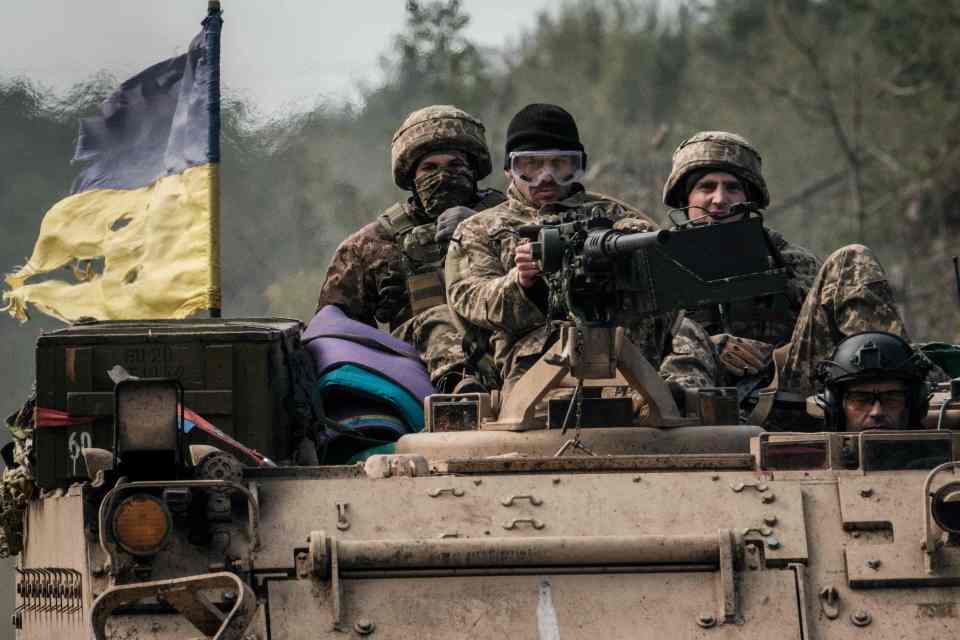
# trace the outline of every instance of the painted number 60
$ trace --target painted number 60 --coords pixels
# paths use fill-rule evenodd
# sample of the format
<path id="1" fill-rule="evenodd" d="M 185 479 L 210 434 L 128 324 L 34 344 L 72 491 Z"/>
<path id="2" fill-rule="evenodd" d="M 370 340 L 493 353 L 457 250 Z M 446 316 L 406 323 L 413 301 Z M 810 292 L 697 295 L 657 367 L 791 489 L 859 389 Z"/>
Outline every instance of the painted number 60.
<path id="1" fill-rule="evenodd" d="M 92 436 L 89 432 L 83 431 L 77 431 L 70 434 L 68 442 L 68 454 L 72 461 L 72 471 L 74 476 L 79 475 L 78 464 L 82 455 L 82 448 L 92 448 Z"/>

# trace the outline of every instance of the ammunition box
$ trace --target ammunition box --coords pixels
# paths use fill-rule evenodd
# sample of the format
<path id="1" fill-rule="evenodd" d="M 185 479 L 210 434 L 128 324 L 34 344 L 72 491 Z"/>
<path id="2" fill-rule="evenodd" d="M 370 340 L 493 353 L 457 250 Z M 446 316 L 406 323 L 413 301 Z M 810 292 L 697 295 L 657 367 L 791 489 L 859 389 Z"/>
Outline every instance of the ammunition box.
<path id="1" fill-rule="evenodd" d="M 108 372 L 118 366 L 134 377 L 179 379 L 184 391 L 184 405 L 239 442 L 276 461 L 290 456 L 292 430 L 297 419 L 291 407 L 297 368 L 294 362 L 302 326 L 299 321 L 282 319 L 197 319 L 177 321 L 111 321 L 84 323 L 40 335 L 36 351 L 37 407 L 67 413 L 67 418 L 55 426 L 38 426 L 35 433 L 38 485 L 44 488 L 60 487 L 87 477 L 80 451 L 82 447 L 113 449 L 114 383 Z M 217 444 L 196 428 L 186 438 L 188 444 Z"/>

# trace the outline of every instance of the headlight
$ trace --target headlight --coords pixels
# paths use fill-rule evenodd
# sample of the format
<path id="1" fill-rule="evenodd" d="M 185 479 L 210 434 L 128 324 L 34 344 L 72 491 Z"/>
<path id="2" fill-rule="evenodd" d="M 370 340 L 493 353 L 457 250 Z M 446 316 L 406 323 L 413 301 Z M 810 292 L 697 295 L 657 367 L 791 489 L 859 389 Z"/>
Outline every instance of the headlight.
<path id="1" fill-rule="evenodd" d="M 172 518 L 167 508 L 158 497 L 147 494 L 135 494 L 124 499 L 113 512 L 112 525 L 114 539 L 123 550 L 136 556 L 149 556 L 157 553 L 168 539 L 172 530 Z"/>

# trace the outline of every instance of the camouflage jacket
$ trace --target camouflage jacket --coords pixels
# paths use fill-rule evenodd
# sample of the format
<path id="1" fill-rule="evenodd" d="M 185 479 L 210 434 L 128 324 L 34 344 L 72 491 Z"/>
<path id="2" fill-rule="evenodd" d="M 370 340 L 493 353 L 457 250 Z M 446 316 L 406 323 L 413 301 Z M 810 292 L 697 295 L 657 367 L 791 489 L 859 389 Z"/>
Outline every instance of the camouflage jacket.
<path id="1" fill-rule="evenodd" d="M 822 263 L 815 255 L 805 248 L 788 243 L 781 234 L 769 228 L 765 228 L 772 245 L 780 254 L 788 271 L 787 289 L 784 294 L 767 296 L 745 301 L 739 301 L 723 305 L 723 315 L 720 305 L 712 305 L 686 311 L 687 316 L 697 321 L 711 335 L 726 333 L 744 338 L 762 341 L 777 346 L 784 344 L 790 341 L 804 301 L 813 284 Z"/>
<path id="2" fill-rule="evenodd" d="M 554 327 L 548 322 L 541 302 L 533 299 L 531 291 L 520 286 L 514 260 L 514 249 L 525 240 L 516 232 L 520 226 L 540 223 L 543 217 L 573 209 L 602 209 L 607 217 L 615 220 L 615 228 L 631 231 L 648 231 L 656 228 L 656 224 L 640 212 L 623 203 L 604 196 L 580 190 L 564 200 L 546 205 L 539 210 L 527 203 L 521 194 L 511 184 L 507 201 L 461 223 L 451 241 L 447 257 L 447 296 L 450 307 L 465 320 L 493 332 L 493 355 L 498 366 L 507 375 L 510 361 L 543 353 L 555 335 Z M 644 352 L 654 366 L 658 366 L 670 347 L 676 314 L 646 320 L 628 328 L 630 337 Z"/>
<path id="3" fill-rule="evenodd" d="M 349 317 L 376 327 L 375 312 L 379 302 L 379 292 L 384 281 L 391 277 L 398 277 L 402 280 L 412 275 L 409 271 L 432 261 L 439 263 L 432 266 L 441 270 L 445 251 L 434 242 L 436 223 L 419 210 L 412 197 L 390 207 L 375 220 L 347 237 L 340 245 L 333 256 L 319 294 L 317 310 L 331 303 L 339 306 Z M 505 201 L 505 196 L 497 190 L 480 190 L 472 209 L 483 210 Z M 409 302 L 390 323 L 390 331 L 394 330 L 413 316 Z"/>

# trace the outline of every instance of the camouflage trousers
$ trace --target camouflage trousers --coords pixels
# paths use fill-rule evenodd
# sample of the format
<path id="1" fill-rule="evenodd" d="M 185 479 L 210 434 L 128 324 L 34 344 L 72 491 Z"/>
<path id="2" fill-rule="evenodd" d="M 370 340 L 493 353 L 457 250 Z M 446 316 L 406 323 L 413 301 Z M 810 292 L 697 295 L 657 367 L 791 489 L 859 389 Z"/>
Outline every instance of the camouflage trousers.
<path id="1" fill-rule="evenodd" d="M 427 369 L 434 386 L 441 387 L 445 376 L 453 372 L 458 372 L 463 369 L 465 357 L 462 346 L 463 334 L 454 322 L 448 305 L 442 304 L 423 311 L 402 324 L 393 331 L 394 337 L 409 343 L 416 348 Z"/>
<path id="2" fill-rule="evenodd" d="M 895 334 L 909 340 L 902 318 L 896 306 L 892 290 L 882 267 L 868 247 L 855 244 L 843 247 L 835 252 L 824 262 L 806 298 L 796 323 L 784 364 L 780 372 L 779 389 L 805 397 L 814 393 L 815 385 L 814 374 L 816 363 L 829 359 L 838 343 L 846 337 L 865 331 L 883 331 Z"/>

